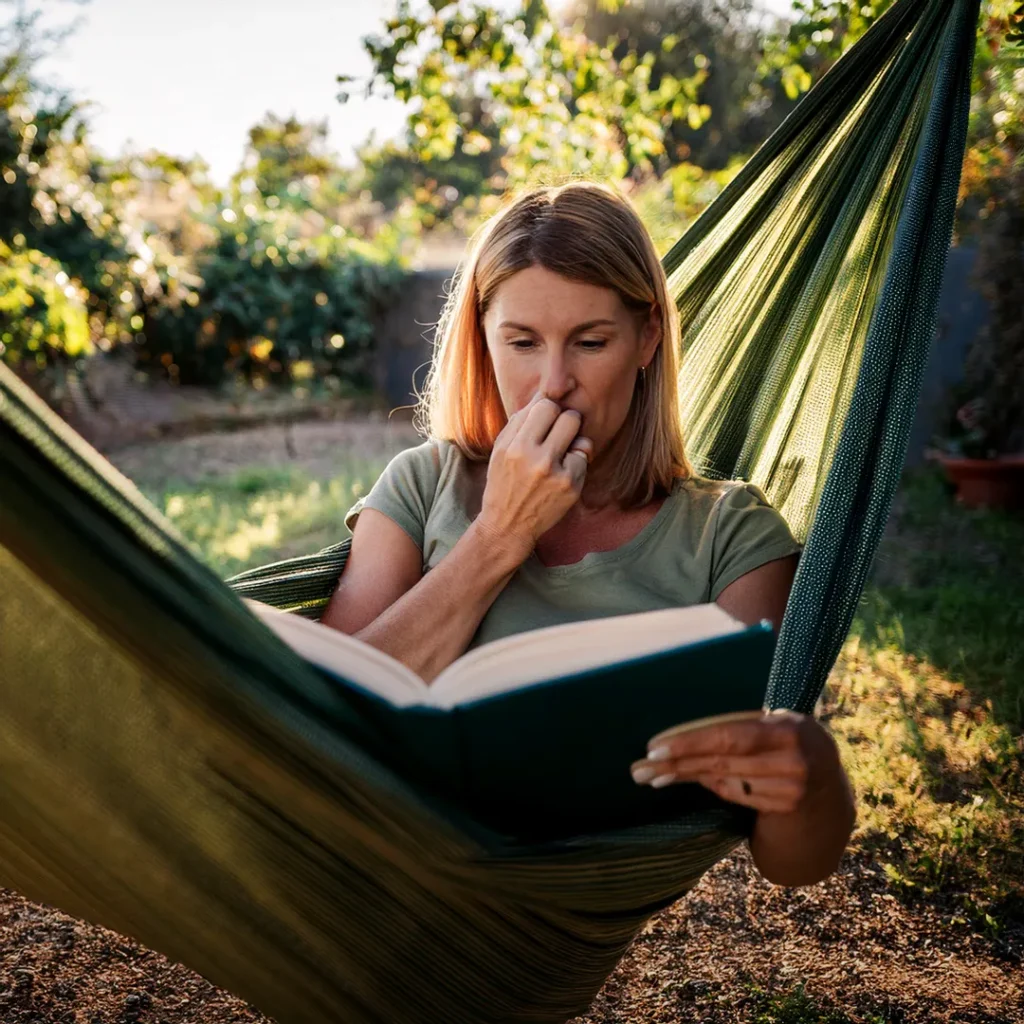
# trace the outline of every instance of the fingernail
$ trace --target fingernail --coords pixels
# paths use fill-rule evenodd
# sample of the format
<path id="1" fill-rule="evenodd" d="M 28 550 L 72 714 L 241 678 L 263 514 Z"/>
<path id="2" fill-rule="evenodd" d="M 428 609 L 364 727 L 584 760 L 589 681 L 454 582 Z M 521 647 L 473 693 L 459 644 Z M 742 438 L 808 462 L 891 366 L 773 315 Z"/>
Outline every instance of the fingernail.
<path id="1" fill-rule="evenodd" d="M 671 759 L 672 755 L 670 748 L 667 746 L 658 746 L 648 752 L 647 759 L 653 761 L 662 761 Z"/>
<path id="2" fill-rule="evenodd" d="M 661 788 L 675 781 L 675 776 L 671 774 L 663 774 L 653 779 L 650 783 L 652 788 Z"/>
<path id="3" fill-rule="evenodd" d="M 635 782 L 639 784 L 645 783 L 651 781 L 658 773 L 657 768 L 644 766 L 633 769 L 632 776 Z"/>

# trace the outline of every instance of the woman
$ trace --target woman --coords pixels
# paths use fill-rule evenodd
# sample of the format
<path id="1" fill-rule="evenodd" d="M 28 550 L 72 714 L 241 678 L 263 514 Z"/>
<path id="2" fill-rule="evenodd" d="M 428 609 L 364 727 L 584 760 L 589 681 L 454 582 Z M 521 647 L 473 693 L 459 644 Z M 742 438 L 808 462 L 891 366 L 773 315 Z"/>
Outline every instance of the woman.
<path id="1" fill-rule="evenodd" d="M 370 493 L 345 517 L 354 534 L 348 564 L 322 621 L 393 655 L 429 681 L 470 647 L 516 632 L 561 622 L 713 601 L 743 622 L 782 621 L 800 550 L 785 522 L 753 484 L 709 481 L 695 474 L 685 455 L 677 401 L 679 328 L 662 267 L 649 236 L 627 201 L 605 186 L 580 182 L 525 193 L 488 223 L 475 240 L 442 317 L 422 410 L 432 440 L 395 457 Z M 834 872 L 854 825 L 853 797 L 833 740 L 812 717 L 782 710 L 754 720 L 705 727 L 655 747 L 634 771 L 636 782 L 656 786 L 695 779 L 724 798 L 759 811 L 749 847 L 765 878 L 783 885 L 813 884 Z"/>

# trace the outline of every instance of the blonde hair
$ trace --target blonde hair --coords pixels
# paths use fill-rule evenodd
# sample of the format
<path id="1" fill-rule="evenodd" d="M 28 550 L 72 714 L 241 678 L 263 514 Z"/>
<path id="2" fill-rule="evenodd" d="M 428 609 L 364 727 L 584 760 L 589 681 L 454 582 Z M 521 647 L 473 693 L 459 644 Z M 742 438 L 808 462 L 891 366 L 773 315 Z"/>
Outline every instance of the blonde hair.
<path id="1" fill-rule="evenodd" d="M 694 475 L 685 453 L 678 401 L 679 343 L 678 313 L 669 293 L 665 273 L 647 230 L 626 199 L 607 185 L 582 180 L 560 185 L 535 188 L 517 196 L 485 224 L 470 243 L 437 326 L 434 354 L 416 417 L 427 436 L 454 442 L 468 459 L 486 460 L 506 420 L 482 326 L 484 315 L 500 284 L 521 270 L 538 265 L 572 280 L 612 289 L 636 314 L 648 314 L 656 306 L 660 312 L 661 343 L 638 381 L 624 428 L 628 431 L 629 444 L 610 481 L 610 497 L 627 507 L 646 504 L 659 492 L 670 492 L 674 480 Z"/>

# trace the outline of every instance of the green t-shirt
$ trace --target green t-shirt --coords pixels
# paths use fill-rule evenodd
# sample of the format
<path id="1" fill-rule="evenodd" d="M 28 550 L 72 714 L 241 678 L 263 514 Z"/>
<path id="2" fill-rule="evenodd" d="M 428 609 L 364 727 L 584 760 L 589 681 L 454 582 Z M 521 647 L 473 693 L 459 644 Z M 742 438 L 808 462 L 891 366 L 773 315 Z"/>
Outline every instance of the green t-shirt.
<path id="1" fill-rule="evenodd" d="M 469 648 L 523 631 L 580 620 L 711 602 L 735 579 L 769 561 L 801 551 L 786 522 L 756 485 L 740 481 L 717 481 L 697 477 L 677 482 L 657 513 L 636 536 L 614 550 L 588 553 L 576 563 L 546 568 L 534 554 L 527 559 L 502 590 L 482 620 Z M 476 515 L 469 464 L 456 445 L 444 441 L 428 442 L 400 453 L 389 464 L 368 495 L 360 499 L 344 517 L 351 530 L 362 508 L 375 508 L 398 524 L 422 550 L 424 573 L 439 563 L 454 546 Z"/>

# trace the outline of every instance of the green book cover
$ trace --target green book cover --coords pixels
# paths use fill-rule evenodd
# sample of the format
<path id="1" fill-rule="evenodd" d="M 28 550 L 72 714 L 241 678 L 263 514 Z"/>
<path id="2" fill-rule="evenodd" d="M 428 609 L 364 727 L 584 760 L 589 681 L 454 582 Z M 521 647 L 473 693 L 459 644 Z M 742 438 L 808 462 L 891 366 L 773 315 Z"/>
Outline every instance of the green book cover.
<path id="1" fill-rule="evenodd" d="M 333 670 L 319 668 L 344 686 L 378 736 L 376 755 L 413 784 L 470 813 L 479 822 L 498 831 L 526 839 L 569 835 L 653 823 L 689 811 L 724 805 L 721 799 L 698 783 L 681 783 L 658 789 L 633 782 L 629 766 L 646 753 L 648 739 L 670 727 L 719 714 L 762 709 L 776 638 L 767 621 L 727 634 L 524 686 L 480 699 L 468 699 L 449 709 L 420 705 L 398 707 Z"/>

